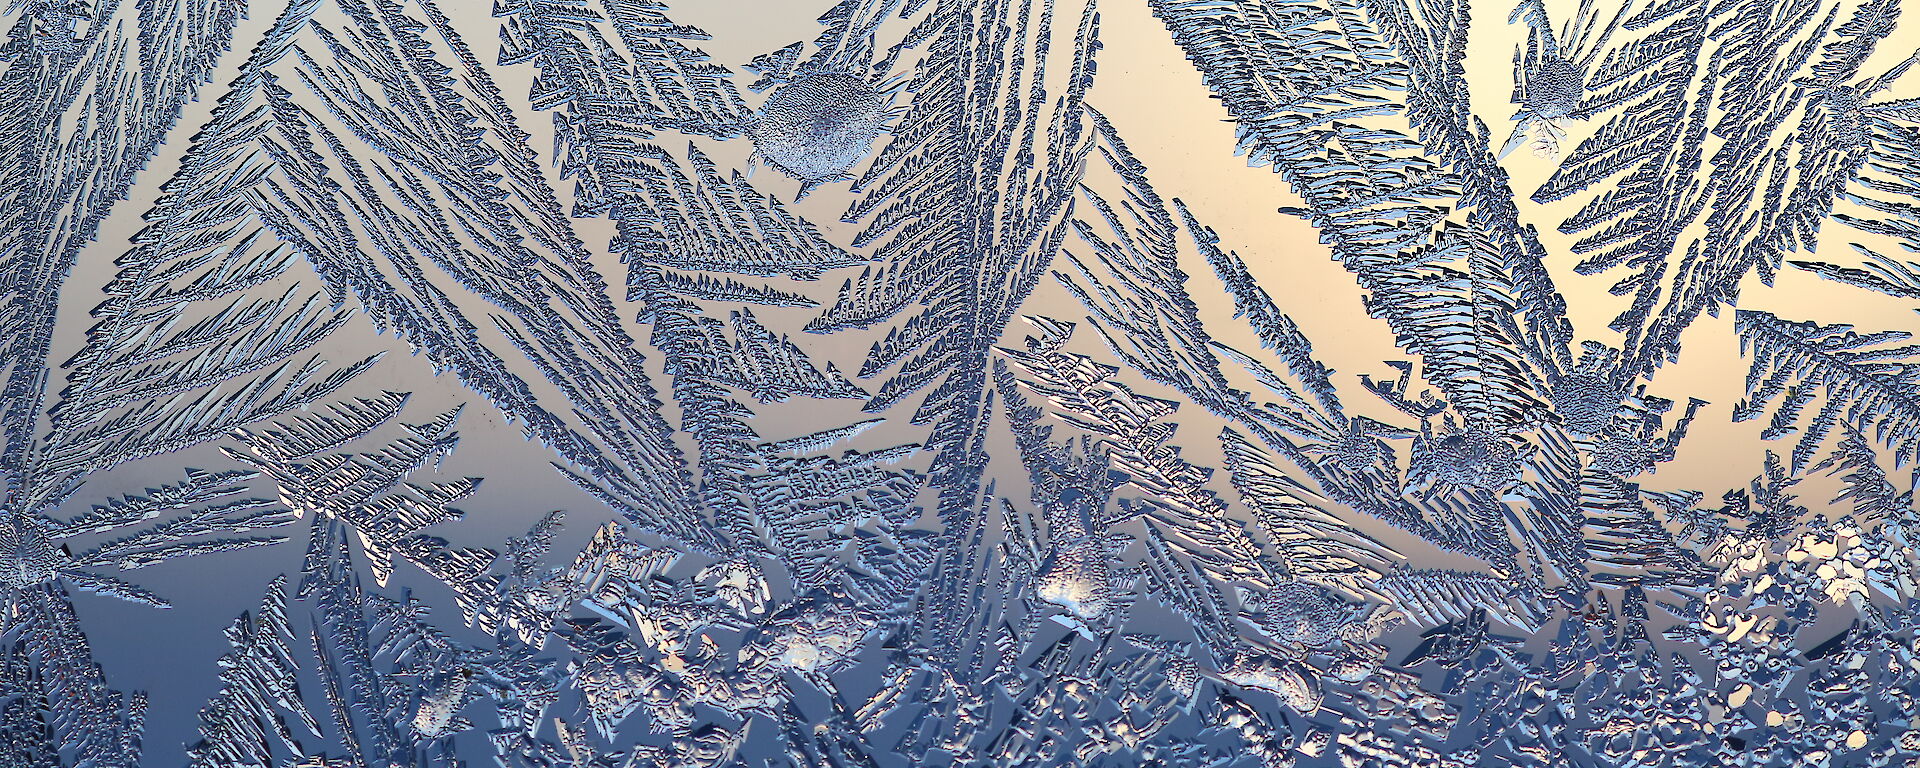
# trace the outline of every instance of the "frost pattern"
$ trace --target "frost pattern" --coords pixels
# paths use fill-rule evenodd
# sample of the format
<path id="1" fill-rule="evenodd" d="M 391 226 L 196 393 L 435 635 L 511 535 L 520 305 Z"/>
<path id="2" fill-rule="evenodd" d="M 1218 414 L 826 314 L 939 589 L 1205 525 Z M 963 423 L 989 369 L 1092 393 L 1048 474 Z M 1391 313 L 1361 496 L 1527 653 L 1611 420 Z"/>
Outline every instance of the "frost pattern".
<path id="1" fill-rule="evenodd" d="M 259 768 L 761 766 L 1888 766 L 1920 763 L 1920 557 L 1911 538 L 1920 472 L 1920 345 L 1906 328 L 1872 329 L 1844 303 L 1740 305 L 1741 288 L 1787 280 L 1908 308 L 1919 295 L 1920 219 L 1920 111 L 1897 38 L 1899 0 L 1533 0 L 1476 14 L 1461 0 L 1148 0 L 1143 4 L 1235 126 L 1240 154 L 1272 172 L 1289 205 L 1365 296 L 1348 325 L 1381 324 L 1401 353 L 1351 378 L 1333 369 L 1299 288 L 1244 255 L 1265 233 L 1214 230 L 1212 211 L 1156 190 L 1143 133 L 1101 105 L 1151 97 L 1101 73 L 1103 12 L 1086 0 L 823 0 L 817 36 L 740 56 L 663 0 L 496 0 L 489 12 L 439 0 L 15 0 L 0 62 L 0 766 Z M 129 665 L 116 650 L 214 602 L 240 611 L 201 658 Z M 1659 468 L 1718 448 L 1687 437 L 1709 429 L 1756 438 L 1749 481 L 1701 489 Z M 1749 363 L 1737 403 L 1685 395 L 1673 374 L 1717 338 Z M 1481 119 L 1470 52 L 1501 34 L 1513 41 L 1510 132 Z"/>

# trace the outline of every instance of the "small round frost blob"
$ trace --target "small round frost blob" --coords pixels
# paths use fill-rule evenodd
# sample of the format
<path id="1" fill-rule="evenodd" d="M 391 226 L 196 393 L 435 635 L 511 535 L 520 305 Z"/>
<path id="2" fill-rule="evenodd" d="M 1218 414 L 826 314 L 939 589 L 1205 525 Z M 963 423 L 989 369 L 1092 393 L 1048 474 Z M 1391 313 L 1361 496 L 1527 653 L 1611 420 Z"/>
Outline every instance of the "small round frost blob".
<path id="1" fill-rule="evenodd" d="M 1550 390 L 1550 398 L 1568 430 L 1579 435 L 1590 436 L 1602 433 L 1620 409 L 1620 394 L 1606 376 L 1588 373 L 1575 373 L 1564 378 Z"/>
<path id="2" fill-rule="evenodd" d="M 1266 614 L 1265 624 L 1272 633 L 1284 641 L 1301 643 L 1313 647 L 1322 647 L 1332 643 L 1352 613 L 1348 605 L 1324 587 L 1304 582 L 1289 581 L 1278 584 L 1265 595 L 1262 606 Z"/>
<path id="3" fill-rule="evenodd" d="M 54 580 L 65 554 L 52 542 L 41 525 L 29 520 L 10 526 L 0 525 L 0 583 L 20 590 Z"/>
<path id="4" fill-rule="evenodd" d="M 1570 116 L 1578 107 L 1582 93 L 1582 75 L 1570 62 L 1555 57 L 1542 62 L 1527 78 L 1524 102 L 1526 107 L 1542 118 L 1562 118 Z"/>
<path id="5" fill-rule="evenodd" d="M 1481 430 L 1466 431 L 1454 430 L 1437 437 L 1423 437 L 1416 440 L 1408 475 L 1411 482 L 1428 481 L 1448 488 L 1459 487 L 1498 492 L 1519 482 L 1523 467 L 1523 457 L 1518 448 Z"/>
<path id="6" fill-rule="evenodd" d="M 882 127 L 887 109 L 883 95 L 861 77 L 838 73 L 824 73 L 807 76 L 782 86 L 767 101 L 748 131 L 759 157 L 780 170 L 804 182 L 819 182 L 843 177 L 867 155 Z"/>
<path id="7" fill-rule="evenodd" d="M 1036 577 L 1036 591 L 1041 600 L 1060 607 L 1077 618 L 1089 621 L 1098 620 L 1107 614 L 1112 602 L 1111 577 L 1105 555 L 1096 544 L 1087 539 L 1063 545 L 1050 554 Z"/>

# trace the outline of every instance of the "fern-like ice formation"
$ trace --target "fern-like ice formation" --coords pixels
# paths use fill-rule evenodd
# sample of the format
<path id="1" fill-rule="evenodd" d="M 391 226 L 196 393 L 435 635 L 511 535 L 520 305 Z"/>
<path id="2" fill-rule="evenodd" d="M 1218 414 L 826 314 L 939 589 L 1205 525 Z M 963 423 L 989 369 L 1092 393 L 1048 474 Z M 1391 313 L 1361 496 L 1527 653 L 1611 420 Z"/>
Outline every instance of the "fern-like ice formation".
<path id="1" fill-rule="evenodd" d="M 1898 0 L 1524 0 L 1511 7 L 1356 0 L 816 0 L 817 30 L 743 35 L 788 8 L 647 0 L 497 0 L 489 9 L 434 0 L 16 0 L 0 11 L 0 573 L 0 765 L 26 768 L 560 766 L 1879 766 L 1919 759 L 1914 486 L 1920 479 L 1920 347 L 1900 324 L 1920 293 L 1919 104 Z M 1154 134 L 1138 116 L 1156 97 L 1101 60 L 1142 31 L 1164 32 L 1237 132 L 1237 147 Z M 1169 145 L 1270 167 L 1281 210 L 1241 227 L 1168 169 Z M 1296 278 L 1330 255 L 1363 298 L 1341 318 Z M 1348 329 L 1377 322 L 1396 345 L 1376 367 L 1338 372 Z M 1704 382 L 1715 340 L 1749 365 L 1736 402 L 1710 403 Z M 1270 249 L 1283 216 L 1303 220 L 1320 244 Z M 1510 85 L 1511 128 L 1485 116 Z"/>

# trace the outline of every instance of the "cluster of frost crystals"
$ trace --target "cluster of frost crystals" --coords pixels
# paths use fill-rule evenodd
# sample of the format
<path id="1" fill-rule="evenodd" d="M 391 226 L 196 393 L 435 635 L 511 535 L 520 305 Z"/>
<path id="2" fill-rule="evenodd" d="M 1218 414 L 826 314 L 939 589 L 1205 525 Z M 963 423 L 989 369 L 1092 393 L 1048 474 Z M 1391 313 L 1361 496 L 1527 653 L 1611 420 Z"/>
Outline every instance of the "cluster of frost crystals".
<path id="1" fill-rule="evenodd" d="M 1397 341 L 1393 359 L 1343 374 L 1321 362 L 1290 270 L 1240 256 L 1264 231 L 1214 231 L 1215 213 L 1157 191 L 1139 131 L 1101 106 L 1155 97 L 1102 69 L 1104 9 L 1087 0 L 818 0 L 818 35 L 758 53 L 679 20 L 714 10 L 654 0 L 16 0 L 0 12 L 0 768 L 386 768 L 900 768 L 906 766 L 1486 767 L 1895 766 L 1920 764 L 1920 342 L 1847 303 L 1739 302 L 1788 271 L 1897 306 L 1919 306 L 1920 138 L 1896 0 L 1523 0 L 1512 9 L 1398 0 L 1145 0 L 1238 134 L 1233 151 L 1268 169 L 1298 216 L 1365 295 L 1345 322 L 1379 324 Z M 204 656 L 131 672 L 115 649 L 148 641 L 189 571 L 239 610 Z M 1475 111 L 1473 53 L 1498 36 L 1514 44 L 1510 134 Z M 1714 342 L 1746 358 L 1735 402 L 1692 397 L 1671 370 Z M 1752 472 L 1730 488 L 1671 471 L 1682 458 Z M 537 474 L 571 493 L 529 508 L 516 493 Z"/>

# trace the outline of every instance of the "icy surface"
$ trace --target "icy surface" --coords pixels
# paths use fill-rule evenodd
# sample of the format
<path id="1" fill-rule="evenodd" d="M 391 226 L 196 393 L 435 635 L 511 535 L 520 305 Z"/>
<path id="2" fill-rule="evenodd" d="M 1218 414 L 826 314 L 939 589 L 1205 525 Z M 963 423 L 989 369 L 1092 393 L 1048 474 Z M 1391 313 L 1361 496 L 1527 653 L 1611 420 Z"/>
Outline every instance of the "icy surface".
<path id="1" fill-rule="evenodd" d="M 1920 765 L 1920 321 L 1920 110 L 1899 0 L 1539 0 L 1473 9 L 1459 0 L 812 0 L 494 0 L 10 0 L 0 66 L 0 768 L 773 767 L 1068 766 L 1367 767 Z"/>

